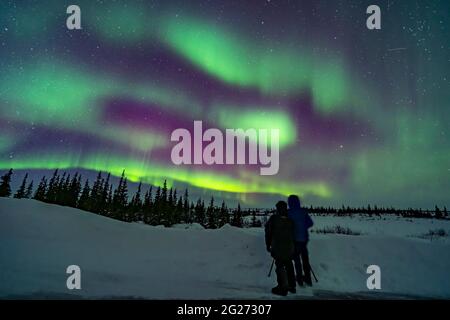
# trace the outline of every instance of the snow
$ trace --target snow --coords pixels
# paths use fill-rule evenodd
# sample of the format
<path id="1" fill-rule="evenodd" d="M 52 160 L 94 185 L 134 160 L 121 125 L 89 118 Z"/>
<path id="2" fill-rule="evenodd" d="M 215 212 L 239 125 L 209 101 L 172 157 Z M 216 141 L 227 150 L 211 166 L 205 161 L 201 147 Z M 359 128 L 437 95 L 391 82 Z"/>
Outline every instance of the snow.
<path id="1" fill-rule="evenodd" d="M 201 230 L 205 228 L 200 224 L 196 223 L 191 223 L 193 224 L 176 224 L 172 226 L 172 228 L 187 229 L 192 229 Z"/>
<path id="2" fill-rule="evenodd" d="M 400 216 L 391 216 L 379 217 L 363 215 L 359 216 L 349 217 L 323 216 L 312 216 L 315 222 L 312 230 L 322 229 L 326 227 L 332 227 L 336 225 L 349 228 L 353 231 L 358 231 L 366 235 L 410 237 L 419 237 L 431 230 L 440 229 L 441 228 L 450 233 L 450 220 L 443 220 L 419 218 L 404 218 Z M 440 239 L 444 241 L 448 241 L 449 237 Z"/>
<path id="3" fill-rule="evenodd" d="M 272 260 L 265 250 L 263 228 L 240 229 L 227 225 L 218 230 L 209 230 L 197 225 L 192 226 L 178 225 L 174 228 L 154 227 L 138 223 L 125 223 L 75 209 L 23 199 L 0 199 L 0 297 L 79 297 L 88 298 L 127 297 L 161 299 L 273 299 L 269 289 L 275 285 L 275 275 L 266 277 Z M 432 229 L 442 228 L 450 232 L 450 221 L 394 218 L 382 219 L 339 217 L 314 217 L 316 228 L 339 225 L 363 232 L 360 236 L 312 233 L 309 247 L 312 266 L 319 280 L 312 288 L 297 288 L 297 294 L 287 297 L 300 299 L 312 297 L 318 292 L 355 293 L 368 293 L 366 267 L 375 263 L 381 267 L 381 290 L 373 292 L 373 296 L 393 294 L 446 298 L 450 298 L 450 244 L 447 239 L 436 241 L 425 240 L 415 237 Z M 81 266 L 81 290 L 67 290 L 66 285 L 66 267 L 73 264 Z"/>

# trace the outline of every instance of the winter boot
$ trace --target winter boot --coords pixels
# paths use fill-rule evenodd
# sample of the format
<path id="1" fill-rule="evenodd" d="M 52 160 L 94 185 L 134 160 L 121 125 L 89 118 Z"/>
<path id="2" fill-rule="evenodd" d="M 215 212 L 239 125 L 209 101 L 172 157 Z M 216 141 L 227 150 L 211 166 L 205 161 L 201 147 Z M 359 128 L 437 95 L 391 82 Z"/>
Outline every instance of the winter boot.
<path id="1" fill-rule="evenodd" d="M 282 296 L 286 296 L 288 292 L 287 290 L 280 287 L 281 286 L 277 286 L 273 288 L 272 287 L 272 292 L 273 294 Z"/>

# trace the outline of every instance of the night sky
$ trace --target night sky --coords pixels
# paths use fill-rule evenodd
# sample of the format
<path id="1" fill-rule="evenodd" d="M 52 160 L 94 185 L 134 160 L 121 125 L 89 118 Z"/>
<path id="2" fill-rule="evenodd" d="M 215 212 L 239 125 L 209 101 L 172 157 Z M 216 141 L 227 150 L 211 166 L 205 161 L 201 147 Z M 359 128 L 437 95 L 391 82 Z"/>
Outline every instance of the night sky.
<path id="1" fill-rule="evenodd" d="M 307 205 L 356 205 L 369 204 L 420 207 L 450 205 L 450 1 L 236 1 L 0 1 L 0 169 L 51 170 L 58 168 L 108 171 L 117 176 L 125 169 L 129 180 L 159 185 L 167 178 L 170 186 L 185 186 L 252 206 L 267 206 L 291 193 L 299 194 Z M 201 120 L 207 128 L 280 128 L 280 171 L 274 176 L 259 176 L 259 166 L 244 165 L 236 166 L 175 166 L 170 159 L 170 133 L 177 128 L 192 129 L 194 120 Z M 66 7 L 71 4 L 80 5 L 82 30 L 66 30 Z M 382 30 L 368 30 L 366 8 L 371 4 L 380 5 L 382 17 Z"/>

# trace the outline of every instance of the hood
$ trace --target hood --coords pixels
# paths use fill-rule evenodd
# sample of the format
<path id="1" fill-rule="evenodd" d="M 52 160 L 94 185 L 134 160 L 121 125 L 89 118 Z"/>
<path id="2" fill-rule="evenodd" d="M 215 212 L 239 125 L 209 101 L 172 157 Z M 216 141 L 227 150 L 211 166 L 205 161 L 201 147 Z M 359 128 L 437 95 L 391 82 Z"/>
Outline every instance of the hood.
<path id="1" fill-rule="evenodd" d="M 294 211 L 300 210 L 301 205 L 299 197 L 296 195 L 291 195 L 288 197 L 288 201 L 289 209 L 296 210 Z"/>

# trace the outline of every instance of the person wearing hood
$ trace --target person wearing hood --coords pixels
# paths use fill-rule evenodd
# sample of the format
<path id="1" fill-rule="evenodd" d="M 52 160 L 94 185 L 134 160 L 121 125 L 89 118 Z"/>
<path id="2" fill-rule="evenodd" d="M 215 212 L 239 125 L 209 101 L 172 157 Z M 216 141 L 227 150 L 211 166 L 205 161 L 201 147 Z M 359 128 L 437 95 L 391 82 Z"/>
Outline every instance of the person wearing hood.
<path id="1" fill-rule="evenodd" d="M 311 275 L 311 269 L 310 267 L 307 246 L 309 239 L 308 229 L 313 226 L 313 222 L 306 209 L 301 207 L 300 200 L 297 195 L 290 195 L 288 198 L 288 217 L 294 222 L 295 236 L 295 250 L 294 259 L 297 283 L 302 287 L 305 282 L 308 286 L 312 286 Z"/>
<path id="2" fill-rule="evenodd" d="M 277 280 L 277 286 L 272 289 L 272 293 L 277 295 L 286 296 L 288 292 L 296 293 L 296 282 L 294 270 L 292 263 L 292 259 L 295 252 L 294 223 L 288 217 L 287 203 L 284 201 L 279 201 L 276 205 L 276 214 L 272 215 L 265 226 L 265 241 L 267 250 L 275 260 Z"/>

